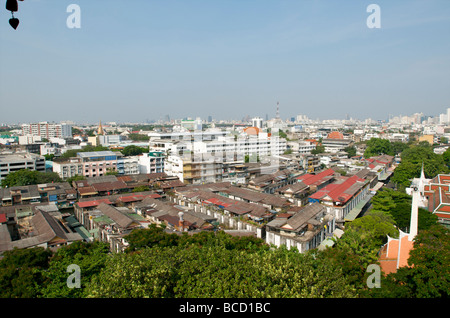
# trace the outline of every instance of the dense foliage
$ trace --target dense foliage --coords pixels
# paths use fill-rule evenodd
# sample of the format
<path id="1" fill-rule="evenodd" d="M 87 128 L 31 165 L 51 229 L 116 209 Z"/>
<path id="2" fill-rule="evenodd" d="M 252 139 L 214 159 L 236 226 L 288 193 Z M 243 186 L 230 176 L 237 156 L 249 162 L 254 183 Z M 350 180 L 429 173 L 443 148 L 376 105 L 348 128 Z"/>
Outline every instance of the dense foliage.
<path id="1" fill-rule="evenodd" d="M 394 155 L 394 150 L 392 144 L 389 140 L 385 139 L 377 138 L 372 138 L 366 142 L 366 148 L 364 154 L 364 158 L 369 158 L 374 156 L 378 156 L 383 154 L 390 155 Z"/>
<path id="2" fill-rule="evenodd" d="M 88 243 L 78 242 L 62 247 L 55 252 L 41 248 L 21 249 L 5 252 L 0 262 L 0 297 L 30 297 L 75 298 L 98 297 L 106 298 L 123 297 L 148 297 L 191 298 L 214 297 L 259 298 L 322 297 L 346 298 L 357 297 L 448 297 L 450 288 L 449 259 L 450 244 L 448 230 L 441 226 L 434 224 L 419 232 L 410 260 L 411 267 L 402 268 L 397 273 L 382 277 L 381 288 L 371 289 L 367 287 L 368 265 L 377 263 L 377 254 L 387 235 L 395 237 L 398 233 L 393 210 L 379 211 L 375 209 L 348 225 L 344 234 L 333 246 L 322 251 L 315 249 L 302 254 L 294 249 L 269 247 L 263 240 L 253 237 L 234 237 L 222 231 L 180 235 L 166 232 L 163 228 L 153 225 L 146 229 L 135 230 L 126 237 L 129 245 L 125 253 L 113 254 L 109 252 L 109 245 L 101 242 Z M 67 269 L 70 264 L 79 265 L 81 272 L 81 288 L 71 288 L 67 286 L 68 273 Z M 390 207 L 404 203 L 408 200 L 397 193 L 386 191 L 391 196 L 379 195 L 380 200 L 392 200 Z"/>
<path id="3" fill-rule="evenodd" d="M 400 191 L 396 191 L 388 188 L 378 191 L 371 201 L 373 207 L 372 211 L 377 211 L 382 212 L 386 215 L 390 215 L 398 228 L 404 231 L 408 229 L 410 223 L 411 211 L 412 197 L 405 193 Z M 418 213 L 418 230 L 425 230 L 437 223 L 437 216 L 422 208 L 419 208 Z"/>
<path id="4" fill-rule="evenodd" d="M 139 253 L 114 255 L 103 272 L 94 279 L 87 292 L 88 297 L 185 297 L 193 298 L 210 297 L 232 297 L 239 298 L 262 297 L 352 297 L 356 295 L 352 287 L 347 284 L 339 266 L 331 266 L 330 262 L 317 262 L 312 256 L 290 252 L 284 249 L 276 249 L 272 251 L 263 250 L 252 252 L 236 249 L 226 249 L 223 245 L 213 246 L 203 246 L 193 244 L 185 247 L 156 247 L 143 249 Z"/>
<path id="5" fill-rule="evenodd" d="M 394 175 L 391 179 L 392 182 L 402 187 L 406 187 L 410 185 L 412 179 L 420 177 L 421 170 L 423 165 L 425 177 L 428 178 L 432 178 L 439 174 L 448 173 L 449 169 L 448 165 L 450 161 L 446 161 L 450 154 L 446 152 L 442 155 L 436 154 L 430 144 L 426 142 L 421 142 L 415 146 L 411 146 L 401 152 L 401 162 L 394 171 Z"/>
<path id="6" fill-rule="evenodd" d="M 27 169 L 24 169 L 9 173 L 1 182 L 1 186 L 4 187 L 22 186 L 29 185 L 48 183 L 56 182 L 60 182 L 62 181 L 58 174 L 54 172 L 46 172 L 36 171 Z"/>
<path id="7" fill-rule="evenodd" d="M 135 145 L 130 145 L 125 147 L 121 150 L 121 151 L 124 156 L 134 156 L 139 155 L 145 152 L 148 152 L 148 148 L 139 147 Z"/>

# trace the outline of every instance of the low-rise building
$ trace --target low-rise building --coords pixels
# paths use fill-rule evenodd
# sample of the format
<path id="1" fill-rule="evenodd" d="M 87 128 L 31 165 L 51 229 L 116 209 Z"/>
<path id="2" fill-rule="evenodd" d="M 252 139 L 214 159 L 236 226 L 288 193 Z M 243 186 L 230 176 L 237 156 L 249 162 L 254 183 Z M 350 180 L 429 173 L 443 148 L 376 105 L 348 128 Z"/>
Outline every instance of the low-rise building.
<path id="1" fill-rule="evenodd" d="M 0 253 L 17 248 L 26 248 L 41 247 L 55 250 L 62 246 L 70 244 L 75 241 L 84 241 L 83 236 L 69 226 L 55 204 L 45 204 L 43 205 L 25 205 L 0 208 L 0 215 L 8 215 L 4 222 L 0 222 Z"/>
<path id="2" fill-rule="evenodd" d="M 335 219 L 333 214 L 329 213 L 325 207 L 317 202 L 303 207 L 297 212 L 293 214 L 283 214 L 269 222 L 266 226 L 266 243 L 279 247 L 284 244 L 288 249 L 295 248 L 301 253 L 318 247 L 327 237 L 331 235 L 335 229 Z"/>
<path id="3" fill-rule="evenodd" d="M 370 198 L 369 191 L 369 182 L 355 175 L 351 177 L 346 177 L 342 176 L 337 178 L 334 182 L 329 184 L 311 195 L 308 200 L 312 203 L 318 202 L 325 206 L 328 212 L 333 214 L 337 221 L 343 222 L 348 214 L 355 208 L 359 208 L 358 204 L 361 202 L 367 203 Z"/>
<path id="4" fill-rule="evenodd" d="M 147 198 L 139 202 L 134 205 L 134 210 L 139 214 L 145 217 L 155 224 L 164 224 L 168 229 L 180 232 L 213 230 L 215 227 L 212 223 L 218 220 L 217 219 L 202 213 L 196 212 L 187 207 L 174 204 L 170 202 L 165 202 L 151 198 Z"/>
<path id="5" fill-rule="evenodd" d="M 59 209 L 70 208 L 74 205 L 77 199 L 77 194 L 76 190 L 72 188 L 70 184 L 66 182 L 62 182 L 58 183 L 38 184 L 37 189 L 41 197 L 41 201 L 44 202 L 54 203 Z"/>
<path id="6" fill-rule="evenodd" d="M 306 205 L 308 202 L 308 197 L 310 194 L 310 186 L 300 181 L 292 184 L 289 184 L 283 187 L 276 190 L 275 192 L 289 199 L 294 205 L 301 206 Z"/>
<path id="7" fill-rule="evenodd" d="M 59 176 L 64 180 L 79 175 L 79 176 L 83 176 L 83 172 L 84 172 L 83 168 L 84 166 L 81 158 L 77 157 L 74 157 L 70 158 L 58 158 L 53 160 L 53 172 L 58 173 Z"/>
<path id="8" fill-rule="evenodd" d="M 450 175 L 446 174 L 440 174 L 428 181 L 423 186 L 423 193 L 421 193 L 425 200 L 424 202 L 427 204 L 428 211 L 434 213 L 438 218 L 438 222 L 449 229 L 450 227 Z"/>
<path id="9" fill-rule="evenodd" d="M 100 151 L 96 152 L 81 152 L 76 154 L 80 158 L 83 165 L 83 176 L 90 177 L 102 176 L 111 171 L 117 171 L 117 164 L 118 158 L 121 154 L 116 152 L 108 151 Z"/>
<path id="10" fill-rule="evenodd" d="M 288 184 L 292 184 L 297 182 L 294 176 L 294 172 L 288 169 L 283 169 L 285 170 L 280 170 L 274 173 L 268 174 L 264 174 L 258 177 L 251 179 L 248 183 L 247 187 L 252 189 L 266 193 L 275 193 L 276 190 L 285 186 Z"/>
<path id="11" fill-rule="evenodd" d="M 328 138 L 327 138 L 322 139 L 322 144 L 325 148 L 325 152 L 332 153 L 336 153 L 342 151 L 353 144 L 353 141 L 349 139 Z"/>
<path id="12" fill-rule="evenodd" d="M 329 184 L 333 182 L 335 179 L 336 174 L 334 170 L 330 168 L 320 172 L 316 174 L 309 173 L 296 177 L 297 181 L 297 182 L 301 182 L 305 184 L 310 187 L 310 189 L 311 193 L 315 192 L 319 190 Z"/>
<path id="13" fill-rule="evenodd" d="M 0 153 L 0 181 L 6 177 L 9 173 L 18 171 L 23 169 L 27 169 L 36 171 L 45 172 L 46 171 L 45 162 L 45 157 L 35 154 L 25 152 L 23 153 Z"/>
<path id="14" fill-rule="evenodd" d="M 96 240 L 98 240 L 109 243 L 111 251 L 116 252 L 123 252 L 129 244 L 124 237 L 134 229 L 146 227 L 148 222 L 130 209 L 126 207 L 116 207 L 104 201 L 90 207 L 92 209 L 82 209 L 77 202 L 76 217 Z"/>

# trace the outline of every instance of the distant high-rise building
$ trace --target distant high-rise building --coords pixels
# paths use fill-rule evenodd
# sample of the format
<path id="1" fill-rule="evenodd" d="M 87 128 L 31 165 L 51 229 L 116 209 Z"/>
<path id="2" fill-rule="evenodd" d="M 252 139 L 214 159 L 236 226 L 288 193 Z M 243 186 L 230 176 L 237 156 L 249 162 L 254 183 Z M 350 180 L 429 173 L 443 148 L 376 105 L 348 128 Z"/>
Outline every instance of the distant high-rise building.
<path id="1" fill-rule="evenodd" d="M 181 122 L 181 126 L 189 130 L 202 130 L 202 122 L 201 118 L 197 117 L 195 120 L 190 118 L 186 119 L 183 119 Z"/>
<path id="2" fill-rule="evenodd" d="M 279 102 L 277 102 L 276 117 L 276 119 L 280 119 L 279 108 Z"/>
<path id="3" fill-rule="evenodd" d="M 60 124 L 44 122 L 38 122 L 40 123 L 22 124 L 22 131 L 23 135 L 39 136 L 46 139 L 55 138 L 67 138 L 72 137 L 72 125 L 67 123 L 60 123 Z"/>
<path id="4" fill-rule="evenodd" d="M 208 116 L 208 122 L 211 123 L 212 121 L 212 116 Z"/>
<path id="5" fill-rule="evenodd" d="M 256 118 L 252 118 L 252 125 L 253 127 L 262 128 L 263 124 L 263 119 L 259 117 L 254 117 Z"/>

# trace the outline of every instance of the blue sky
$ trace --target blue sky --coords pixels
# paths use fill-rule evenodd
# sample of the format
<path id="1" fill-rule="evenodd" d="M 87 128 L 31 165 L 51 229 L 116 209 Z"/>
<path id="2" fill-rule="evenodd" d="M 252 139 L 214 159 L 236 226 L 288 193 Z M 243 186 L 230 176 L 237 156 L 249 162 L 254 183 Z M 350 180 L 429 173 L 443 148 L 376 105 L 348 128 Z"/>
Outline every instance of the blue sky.
<path id="1" fill-rule="evenodd" d="M 19 3 L 19 10 L 15 15 L 21 22 L 16 31 L 7 24 L 11 14 L 1 6 L 0 12 L 0 123 L 73 120 L 77 122 L 141 122 L 161 119 L 167 114 L 174 118 L 190 117 L 240 119 L 245 116 L 275 117 L 276 102 L 280 101 L 280 116 L 286 119 L 303 113 L 313 119 L 343 119 L 347 114 L 355 118 L 385 119 L 390 115 L 407 115 L 419 112 L 434 116 L 444 112 L 450 105 L 450 0 L 349 1 L 313 0 L 121 0 L 27 0 Z M 81 7 L 81 29 L 70 29 L 66 26 L 67 6 L 73 2 Z M 381 7 L 381 29 L 368 29 L 366 7 L 373 2 Z"/>

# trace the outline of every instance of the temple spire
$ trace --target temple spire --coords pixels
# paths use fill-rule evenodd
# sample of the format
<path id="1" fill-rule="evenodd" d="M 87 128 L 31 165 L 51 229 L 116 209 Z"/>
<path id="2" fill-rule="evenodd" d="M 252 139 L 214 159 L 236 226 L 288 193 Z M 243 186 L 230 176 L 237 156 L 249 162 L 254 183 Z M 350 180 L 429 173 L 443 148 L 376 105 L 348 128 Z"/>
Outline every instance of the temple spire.
<path id="1" fill-rule="evenodd" d="M 411 210 L 410 227 L 408 238 L 409 241 L 413 241 L 418 231 L 418 209 L 420 197 L 420 189 L 416 187 L 413 187 L 412 192 L 412 206 Z"/>
<path id="2" fill-rule="evenodd" d="M 104 132 L 102 126 L 101 121 L 100 119 L 99 124 L 98 130 L 97 134 L 100 135 L 104 135 Z"/>

